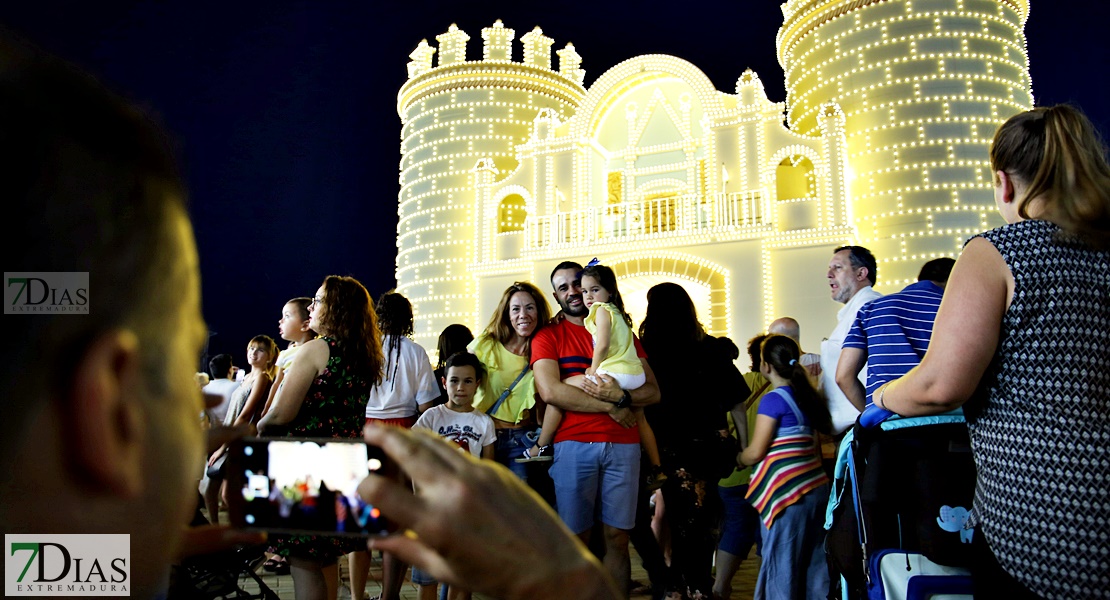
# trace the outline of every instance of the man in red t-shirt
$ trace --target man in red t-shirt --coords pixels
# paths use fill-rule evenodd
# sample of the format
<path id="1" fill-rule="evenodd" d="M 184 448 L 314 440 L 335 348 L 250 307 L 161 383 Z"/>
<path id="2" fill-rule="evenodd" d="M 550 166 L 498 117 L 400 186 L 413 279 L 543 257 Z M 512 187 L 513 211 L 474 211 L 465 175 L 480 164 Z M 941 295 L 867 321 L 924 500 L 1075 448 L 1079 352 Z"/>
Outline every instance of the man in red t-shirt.
<path id="1" fill-rule="evenodd" d="M 583 374 L 592 362 L 593 339 L 582 323 L 589 311 L 584 304 L 580 285 L 581 265 L 563 261 L 550 274 L 555 296 L 565 318 L 558 323 L 541 328 L 531 343 L 531 358 L 537 392 L 544 401 L 564 410 L 564 416 L 555 437 L 554 460 L 549 472 L 554 484 L 559 517 L 586 543 L 596 518 L 602 522 L 606 553 L 602 562 L 627 597 L 630 575 L 628 531 L 634 526 L 639 479 L 640 443 L 636 417 L 629 408 L 654 404 L 660 400 L 658 385 L 637 339 L 636 346 L 646 377 L 646 384 L 634 390 L 622 390 L 613 378 L 601 375 L 597 384 L 586 381 L 583 389 L 562 382 L 570 376 Z"/>

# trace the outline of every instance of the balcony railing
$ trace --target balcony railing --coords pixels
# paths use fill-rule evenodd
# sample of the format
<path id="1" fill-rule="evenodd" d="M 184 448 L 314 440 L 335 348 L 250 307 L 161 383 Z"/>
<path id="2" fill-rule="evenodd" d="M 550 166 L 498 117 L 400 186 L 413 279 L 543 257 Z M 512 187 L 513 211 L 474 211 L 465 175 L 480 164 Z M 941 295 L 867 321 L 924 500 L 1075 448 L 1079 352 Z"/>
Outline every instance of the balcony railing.
<path id="1" fill-rule="evenodd" d="M 554 215 L 530 216 L 525 221 L 525 248 L 536 249 L 610 241 L 625 238 L 667 236 L 725 231 L 762 225 L 770 216 L 769 207 L 764 203 L 767 195 L 757 192 L 718 194 L 710 196 L 685 195 L 608 205 Z"/>

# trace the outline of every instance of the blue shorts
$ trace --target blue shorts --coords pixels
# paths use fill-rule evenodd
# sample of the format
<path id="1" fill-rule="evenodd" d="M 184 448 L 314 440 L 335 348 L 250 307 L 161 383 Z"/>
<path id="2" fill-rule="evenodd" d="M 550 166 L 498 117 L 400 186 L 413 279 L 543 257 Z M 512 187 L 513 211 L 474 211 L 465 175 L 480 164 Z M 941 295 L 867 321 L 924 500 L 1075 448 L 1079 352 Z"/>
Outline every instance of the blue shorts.
<path id="1" fill-rule="evenodd" d="M 723 512 L 719 543 L 719 549 L 730 554 L 744 558 L 748 556 L 753 543 L 760 544 L 761 540 L 760 529 L 760 518 L 758 513 L 745 497 L 748 489 L 747 483 L 738 486 L 728 487 L 718 486 L 718 492 L 723 504 Z"/>
<path id="2" fill-rule="evenodd" d="M 635 525 L 636 503 L 639 482 L 640 444 L 619 444 L 604 442 L 587 442 L 563 441 L 555 444 L 553 462 L 549 472 L 554 484 L 558 514 L 572 532 L 579 534 L 590 529 L 598 518 L 604 524 L 621 530 L 631 530 Z"/>
<path id="3" fill-rule="evenodd" d="M 414 566 L 413 565 L 411 573 L 411 580 L 413 584 L 420 585 L 437 585 L 438 581 L 429 574 Z"/>

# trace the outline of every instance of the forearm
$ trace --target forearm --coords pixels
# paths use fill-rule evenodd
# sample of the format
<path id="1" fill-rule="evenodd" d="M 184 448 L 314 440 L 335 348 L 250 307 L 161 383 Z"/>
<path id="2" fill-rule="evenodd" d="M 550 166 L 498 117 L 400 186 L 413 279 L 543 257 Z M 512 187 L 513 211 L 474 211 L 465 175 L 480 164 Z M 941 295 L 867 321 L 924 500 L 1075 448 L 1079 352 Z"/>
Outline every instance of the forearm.
<path id="1" fill-rule="evenodd" d="M 857 410 L 863 411 L 866 403 L 866 391 L 859 379 L 859 375 L 867 363 L 867 353 L 865 349 L 853 347 L 842 348 L 834 378 L 838 387 Z"/>
<path id="2" fill-rule="evenodd" d="M 764 459 L 766 453 L 764 449 L 757 448 L 753 445 L 750 445 L 744 449 L 740 456 L 740 461 L 743 465 L 748 466 L 756 465 Z"/>
<path id="3" fill-rule="evenodd" d="M 654 379 L 647 381 L 638 388 L 630 390 L 623 390 L 617 385 L 615 381 L 610 385 L 596 386 L 597 394 L 601 400 L 615 404 L 623 398 L 625 391 L 629 392 L 632 402 L 632 406 L 638 408 L 648 406 L 659 402 L 660 396 L 658 386 Z"/>
<path id="4" fill-rule="evenodd" d="M 599 368 L 606 356 L 608 356 L 610 347 L 609 336 L 605 335 L 598 335 L 595 340 L 591 366 L 592 372 L 596 372 Z"/>
<path id="5" fill-rule="evenodd" d="M 844 381 L 838 376 L 837 381 L 837 385 L 846 397 L 855 408 L 860 411 L 864 410 L 866 402 L 866 391 L 862 384 L 857 377 L 851 377 Z"/>
<path id="6" fill-rule="evenodd" d="M 640 387 L 629 391 L 632 399 L 632 405 L 635 407 L 644 407 L 658 403 L 660 399 L 660 395 L 658 385 L 654 380 L 650 380 Z"/>
<path id="7" fill-rule="evenodd" d="M 265 416 L 270 410 L 273 404 L 284 377 L 284 370 L 279 369 L 276 377 L 270 388 L 267 399 L 260 416 Z"/>
<path id="8" fill-rule="evenodd" d="M 736 432 L 739 443 L 741 448 L 747 448 L 749 444 L 747 417 L 743 402 L 736 405 L 730 412 Z"/>
<path id="9" fill-rule="evenodd" d="M 261 418 L 257 424 L 259 429 L 274 425 L 281 425 L 291 422 L 296 415 L 297 410 L 290 410 L 290 402 L 284 401 L 279 393 L 269 411 Z M 299 402 L 297 408 L 299 410 Z"/>
<path id="10" fill-rule="evenodd" d="M 591 372 L 596 373 L 600 367 L 603 360 L 607 353 L 607 348 L 595 347 L 595 352 L 593 356 L 590 369 L 591 369 Z"/>
<path id="11" fill-rule="evenodd" d="M 943 378 L 933 377 L 919 366 L 906 375 L 879 388 L 874 395 L 874 401 L 879 406 L 903 416 L 918 416 L 936 414 L 949 411 L 959 407 L 967 400 L 965 395 L 946 383 Z"/>
<path id="12" fill-rule="evenodd" d="M 630 390 L 623 390 L 614 378 L 602 375 L 596 382 L 587 380 L 583 386 L 584 391 L 592 397 L 616 404 L 622 400 L 626 391 L 630 394 L 632 406 L 639 408 L 657 403 L 661 399 L 657 381 L 646 360 L 641 358 L 641 363 L 644 369 L 645 381 L 640 387 Z"/>
<path id="13" fill-rule="evenodd" d="M 610 402 L 592 397 L 578 387 L 569 385 L 560 381 L 547 387 L 546 394 L 541 389 L 541 397 L 546 403 L 561 409 L 569 411 L 593 413 L 610 412 L 615 406 L 615 402 Z"/>

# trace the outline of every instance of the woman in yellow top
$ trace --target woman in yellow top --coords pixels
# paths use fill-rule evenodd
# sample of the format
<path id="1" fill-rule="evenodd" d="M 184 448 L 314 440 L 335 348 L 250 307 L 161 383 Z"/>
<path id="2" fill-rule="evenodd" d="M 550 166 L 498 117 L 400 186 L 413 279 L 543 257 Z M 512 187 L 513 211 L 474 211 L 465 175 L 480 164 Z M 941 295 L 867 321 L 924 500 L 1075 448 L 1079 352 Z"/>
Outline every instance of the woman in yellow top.
<path id="1" fill-rule="evenodd" d="M 508 467 L 522 480 L 526 480 L 526 466 L 513 461 L 533 442 L 527 438 L 535 404 L 535 390 L 533 374 L 529 367 L 530 357 L 530 342 L 539 328 L 550 319 L 550 311 L 542 292 L 531 283 L 517 281 L 506 289 L 486 329 L 467 346 L 467 350 L 479 358 L 487 370 L 487 375 L 482 381 L 475 398 L 475 408 L 487 414 L 493 419 L 496 430 L 495 460 Z"/>

